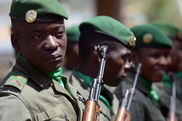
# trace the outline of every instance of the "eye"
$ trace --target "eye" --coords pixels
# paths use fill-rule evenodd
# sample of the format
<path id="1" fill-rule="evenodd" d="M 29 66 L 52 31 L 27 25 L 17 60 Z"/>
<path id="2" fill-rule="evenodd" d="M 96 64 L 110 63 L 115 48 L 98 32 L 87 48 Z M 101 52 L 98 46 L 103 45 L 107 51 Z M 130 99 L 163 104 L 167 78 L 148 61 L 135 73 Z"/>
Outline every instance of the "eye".
<path id="1" fill-rule="evenodd" d="M 61 29 L 60 28 L 57 32 L 56 30 L 56 36 L 58 37 L 62 37 L 64 33 L 65 32 Z"/>
<path id="2" fill-rule="evenodd" d="M 36 33 L 33 35 L 33 39 L 37 41 L 39 41 L 43 39 L 43 35 L 40 33 Z"/>
<path id="3" fill-rule="evenodd" d="M 151 54 L 150 57 L 155 58 L 155 59 L 160 58 L 161 55 L 154 53 L 156 54 Z"/>
<path id="4" fill-rule="evenodd" d="M 166 58 L 170 57 L 170 55 L 171 54 L 167 53 L 163 56 Z"/>

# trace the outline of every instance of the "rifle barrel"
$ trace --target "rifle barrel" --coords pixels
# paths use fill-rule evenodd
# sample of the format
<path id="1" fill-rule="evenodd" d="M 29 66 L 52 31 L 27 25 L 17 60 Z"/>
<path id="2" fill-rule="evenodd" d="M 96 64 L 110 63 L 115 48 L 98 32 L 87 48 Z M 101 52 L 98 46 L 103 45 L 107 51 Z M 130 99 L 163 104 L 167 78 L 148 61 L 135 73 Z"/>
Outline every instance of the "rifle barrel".
<path id="1" fill-rule="evenodd" d="M 128 113 L 129 111 L 133 97 L 136 85 L 138 79 L 138 75 L 139 76 L 142 64 L 140 63 L 139 62 L 137 69 L 134 81 L 133 86 L 130 91 L 130 96 L 127 108 Z"/>

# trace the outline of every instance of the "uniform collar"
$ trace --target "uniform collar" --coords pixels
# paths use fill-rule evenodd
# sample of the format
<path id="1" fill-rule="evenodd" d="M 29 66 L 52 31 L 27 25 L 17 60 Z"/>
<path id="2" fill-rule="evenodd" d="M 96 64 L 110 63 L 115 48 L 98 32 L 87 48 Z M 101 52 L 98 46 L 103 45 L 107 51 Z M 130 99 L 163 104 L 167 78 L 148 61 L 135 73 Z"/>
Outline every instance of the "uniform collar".
<path id="1" fill-rule="evenodd" d="M 150 97 L 156 105 L 157 106 L 160 108 L 160 102 L 159 98 L 157 94 L 152 88 L 152 83 L 146 80 L 140 76 L 138 79 L 136 86 L 136 89 L 140 91 L 145 95 L 148 97 Z M 132 78 L 130 81 L 130 83 L 134 84 L 133 83 L 133 81 L 135 77 L 135 72 L 128 72 L 128 74 L 127 72 L 128 76 Z"/>
<path id="2" fill-rule="evenodd" d="M 136 88 L 141 91 L 146 95 L 150 95 L 150 92 L 149 91 L 142 82 L 138 79 L 137 81 Z M 131 71 L 128 71 L 127 74 L 127 76 L 131 78 L 130 80 L 129 80 L 132 85 L 135 77 L 135 72 Z"/>
<path id="3" fill-rule="evenodd" d="M 101 86 L 101 91 L 99 97 L 100 100 L 107 106 L 110 111 L 111 115 L 113 115 L 114 114 L 112 108 L 111 109 L 112 104 L 113 96 L 106 88 L 103 87 L 105 86 Z M 84 74 L 80 72 L 76 69 L 73 71 L 77 74 L 76 75 L 80 76 L 78 77 L 81 78 L 84 82 L 89 88 L 91 87 L 93 78 Z"/>
<path id="4" fill-rule="evenodd" d="M 178 78 L 182 79 L 182 70 L 181 72 L 177 72 L 176 75 Z"/>
<path id="5" fill-rule="evenodd" d="M 30 64 L 24 61 L 18 57 L 16 59 L 16 63 L 15 67 L 20 70 L 22 71 L 30 77 L 30 79 L 31 79 L 38 85 L 43 89 L 44 88 L 48 87 L 51 83 L 53 79 L 52 79 L 47 75 L 42 72 L 38 69 Z"/>

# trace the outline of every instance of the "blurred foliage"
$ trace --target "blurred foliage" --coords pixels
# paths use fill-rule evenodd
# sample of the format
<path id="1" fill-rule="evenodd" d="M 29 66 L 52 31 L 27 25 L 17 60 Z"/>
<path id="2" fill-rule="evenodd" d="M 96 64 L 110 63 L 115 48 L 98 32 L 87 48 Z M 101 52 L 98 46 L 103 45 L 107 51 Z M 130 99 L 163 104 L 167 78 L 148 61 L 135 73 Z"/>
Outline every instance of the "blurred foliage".
<path id="1" fill-rule="evenodd" d="M 154 21 L 156 20 L 160 20 L 170 22 L 182 28 L 182 22 L 181 24 L 182 18 L 182 16 L 180 16 L 179 6 L 177 0 L 123 0 L 125 4 L 123 5 L 131 4 L 135 7 L 140 7 L 140 12 L 144 14 L 145 15 L 148 22 Z"/>
<path id="2" fill-rule="evenodd" d="M 179 8 L 178 4 L 176 0 L 151 0 L 151 2 L 148 6 L 148 7 L 145 8 L 146 11 L 145 12 L 148 16 L 148 18 L 150 21 L 155 20 L 161 20 L 171 22 L 175 24 L 175 25 L 179 25 L 182 26 L 180 20 L 181 22 L 181 18 L 182 19 L 180 15 Z"/>

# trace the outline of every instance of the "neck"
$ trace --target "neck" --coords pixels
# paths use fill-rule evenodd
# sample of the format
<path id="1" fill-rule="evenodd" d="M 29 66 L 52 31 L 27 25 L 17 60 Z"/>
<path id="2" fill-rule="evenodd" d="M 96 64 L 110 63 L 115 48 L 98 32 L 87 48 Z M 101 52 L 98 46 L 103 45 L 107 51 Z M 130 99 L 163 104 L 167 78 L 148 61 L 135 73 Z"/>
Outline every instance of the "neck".
<path id="1" fill-rule="evenodd" d="M 89 59 L 88 58 L 86 62 L 85 60 L 83 61 L 79 61 L 79 65 L 77 69 L 78 69 L 78 71 L 93 78 L 96 78 L 98 76 L 99 64 L 96 62 Z"/>

